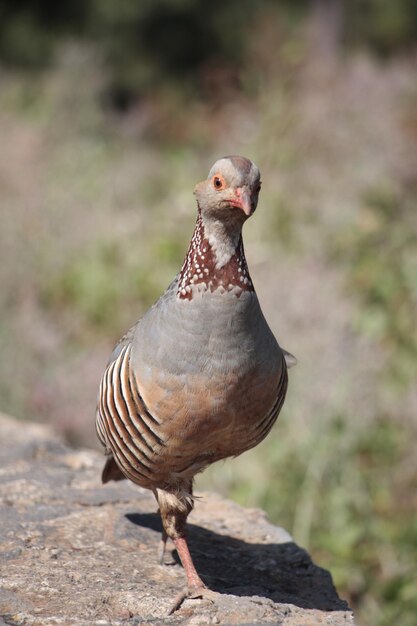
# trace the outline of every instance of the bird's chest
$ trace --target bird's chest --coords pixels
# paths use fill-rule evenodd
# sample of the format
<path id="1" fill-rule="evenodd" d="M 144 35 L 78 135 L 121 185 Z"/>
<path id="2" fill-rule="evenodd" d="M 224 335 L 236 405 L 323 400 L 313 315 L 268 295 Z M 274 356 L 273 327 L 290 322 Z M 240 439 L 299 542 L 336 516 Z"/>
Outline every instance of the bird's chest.
<path id="1" fill-rule="evenodd" d="M 239 298 L 230 294 L 202 297 L 196 302 L 182 301 L 155 311 L 151 319 L 145 319 L 134 346 L 134 368 L 139 388 L 150 411 L 165 424 L 172 437 L 181 431 L 182 437 L 209 436 L 214 431 L 218 433 L 234 430 L 236 422 L 253 421 L 261 418 L 273 403 L 281 366 L 279 347 L 262 314 L 255 294 L 248 293 Z M 226 297 L 219 301 L 221 295 Z"/>

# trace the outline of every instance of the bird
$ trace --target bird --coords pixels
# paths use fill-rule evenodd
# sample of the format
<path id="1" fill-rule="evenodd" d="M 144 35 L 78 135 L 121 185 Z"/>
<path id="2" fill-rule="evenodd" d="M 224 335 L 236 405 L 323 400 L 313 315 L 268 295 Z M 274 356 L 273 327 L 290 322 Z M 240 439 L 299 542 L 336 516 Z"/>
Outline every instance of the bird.
<path id="1" fill-rule="evenodd" d="M 288 381 L 287 369 L 297 360 L 278 344 L 262 312 L 246 261 L 241 228 L 257 207 L 261 181 L 259 168 L 246 157 L 233 155 L 220 158 L 212 166 L 206 179 L 196 185 L 197 217 L 195 228 L 182 267 L 165 292 L 145 314 L 121 339 L 113 350 L 99 387 L 95 429 L 107 457 L 102 474 L 102 481 L 127 479 L 152 491 L 158 504 L 163 526 L 160 554 L 162 558 L 167 538 L 173 541 L 186 575 L 187 588 L 175 604 L 176 609 L 185 597 L 203 597 L 207 589 L 194 565 L 187 542 L 186 520 L 194 505 L 193 482 L 195 475 L 217 461 L 239 455 L 259 444 L 271 430 L 284 403 Z"/>

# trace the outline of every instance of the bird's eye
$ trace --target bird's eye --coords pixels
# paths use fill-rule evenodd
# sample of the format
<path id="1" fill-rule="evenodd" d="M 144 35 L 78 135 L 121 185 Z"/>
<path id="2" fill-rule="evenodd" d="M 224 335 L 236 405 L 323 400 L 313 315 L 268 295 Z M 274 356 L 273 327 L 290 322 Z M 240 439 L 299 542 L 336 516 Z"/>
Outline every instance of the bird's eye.
<path id="1" fill-rule="evenodd" d="M 213 181 L 213 185 L 216 190 L 221 190 L 224 186 L 224 180 L 220 177 L 218 176 L 214 176 Z"/>
<path id="2" fill-rule="evenodd" d="M 261 188 L 261 182 L 259 182 L 259 183 L 255 189 L 255 192 L 258 193 L 260 192 Z"/>

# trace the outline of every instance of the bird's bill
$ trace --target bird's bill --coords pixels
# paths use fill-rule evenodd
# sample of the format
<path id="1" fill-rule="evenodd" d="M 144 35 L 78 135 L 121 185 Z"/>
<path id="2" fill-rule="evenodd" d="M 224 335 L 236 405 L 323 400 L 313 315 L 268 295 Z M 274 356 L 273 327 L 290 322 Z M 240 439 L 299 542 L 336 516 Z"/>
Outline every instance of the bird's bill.
<path id="1" fill-rule="evenodd" d="M 253 210 L 253 206 L 251 194 L 249 189 L 245 187 L 236 188 L 235 195 L 230 201 L 231 205 L 242 210 L 248 217 L 252 214 Z"/>

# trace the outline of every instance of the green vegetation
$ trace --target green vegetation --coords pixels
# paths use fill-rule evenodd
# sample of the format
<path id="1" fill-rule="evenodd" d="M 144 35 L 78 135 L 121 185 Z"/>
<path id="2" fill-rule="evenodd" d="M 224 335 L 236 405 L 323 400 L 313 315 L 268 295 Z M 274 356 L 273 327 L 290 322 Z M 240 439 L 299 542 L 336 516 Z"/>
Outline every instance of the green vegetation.
<path id="1" fill-rule="evenodd" d="M 140 258 L 131 254 L 135 249 L 133 240 L 127 236 L 122 244 L 114 242 L 107 244 L 102 242 L 78 255 L 59 271 L 50 275 L 42 286 L 41 297 L 43 306 L 63 317 L 67 315 L 79 317 L 79 330 L 97 334 L 102 332 L 105 337 L 117 332 L 126 322 L 122 309 L 115 306 L 116 302 L 131 308 L 137 307 L 145 310 L 152 305 L 161 293 L 161 283 L 168 283 L 172 278 L 171 264 L 175 259 L 177 267 L 182 260 L 176 242 L 164 239 L 154 239 L 148 251 L 142 251 Z M 153 268 L 154 260 L 158 258 L 158 270 Z"/>
<path id="2" fill-rule="evenodd" d="M 417 298 L 417 251 L 415 243 L 415 237 L 417 230 L 417 192 L 413 189 L 396 190 L 393 183 L 379 186 L 368 191 L 364 198 L 364 207 L 357 224 L 353 226 L 350 233 L 345 233 L 343 242 L 339 240 L 335 255 L 347 258 L 350 266 L 349 288 L 360 297 L 362 305 L 355 320 L 359 331 L 368 334 L 384 347 L 388 354 L 388 362 L 386 372 L 389 384 L 405 385 L 416 379 L 417 371 L 417 334 L 415 329 Z"/>
<path id="3" fill-rule="evenodd" d="M 267 317 L 283 346 L 296 354 L 300 363 L 291 372 L 287 403 L 273 432 L 262 445 L 232 462 L 215 466 L 198 478 L 198 485 L 217 489 L 246 504 L 265 507 L 273 521 L 286 527 L 319 563 L 332 571 L 337 587 L 357 612 L 359 624 L 414 626 L 416 613 L 417 505 L 416 408 L 417 336 L 414 324 L 417 299 L 416 148 L 417 131 L 415 70 L 409 50 L 416 38 L 415 2 L 367 0 L 332 4 L 337 10 L 328 17 L 326 0 L 271 3 L 237 2 L 205 4 L 191 1 L 115 2 L 13 2 L 0 1 L 0 58 L 3 64 L 0 109 L 2 216 L 0 243 L 6 262 L 0 265 L 1 409 L 24 418 L 50 421 L 74 443 L 94 445 L 93 414 L 98 381 L 112 345 L 167 286 L 182 262 L 195 219 L 192 189 L 216 157 L 229 153 L 247 154 L 259 164 L 264 179 L 260 207 L 245 229 L 245 242 L 252 275 Z M 178 37 L 184 29 L 194 37 Z"/>

